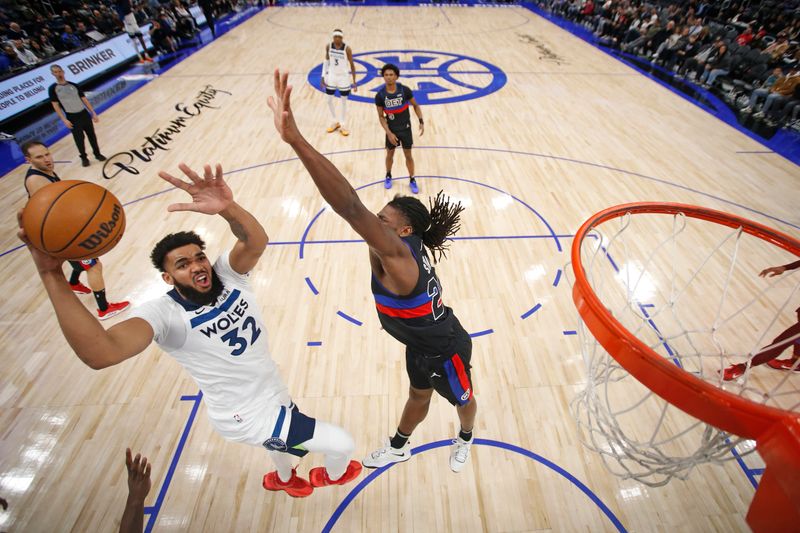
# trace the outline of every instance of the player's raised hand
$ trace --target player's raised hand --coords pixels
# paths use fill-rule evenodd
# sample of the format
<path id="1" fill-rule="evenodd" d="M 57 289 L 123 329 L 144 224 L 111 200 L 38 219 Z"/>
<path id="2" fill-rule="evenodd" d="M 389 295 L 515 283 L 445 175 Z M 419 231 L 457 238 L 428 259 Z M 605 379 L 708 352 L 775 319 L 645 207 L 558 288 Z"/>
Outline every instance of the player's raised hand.
<path id="1" fill-rule="evenodd" d="M 786 270 L 784 266 L 778 266 L 776 267 L 772 267 L 762 270 L 759 275 L 761 277 L 772 277 L 777 276 L 781 274 Z"/>
<path id="2" fill-rule="evenodd" d="M 135 457 L 132 456 L 131 448 L 126 448 L 126 465 L 128 473 L 128 477 L 129 497 L 133 498 L 138 502 L 143 502 L 151 488 L 151 481 L 150 477 L 151 469 L 151 465 L 146 458 L 137 453 Z"/>
<path id="3" fill-rule="evenodd" d="M 294 119 L 291 107 L 290 100 L 292 88 L 288 83 L 288 72 L 281 73 L 277 68 L 274 73 L 274 96 L 269 96 L 267 100 L 267 104 L 273 112 L 274 123 L 277 130 L 283 140 L 290 144 L 300 141 L 302 137 Z"/>
<path id="4" fill-rule="evenodd" d="M 161 170 L 158 174 L 161 178 L 191 195 L 192 203 L 178 203 L 169 205 L 167 210 L 171 212 L 178 211 L 192 211 L 212 215 L 217 214 L 229 207 L 233 202 L 233 193 L 223 179 L 223 171 L 221 165 L 217 164 L 213 173 L 210 165 L 204 165 L 204 173 L 202 177 L 182 162 L 178 167 L 192 183 L 188 183 Z"/>

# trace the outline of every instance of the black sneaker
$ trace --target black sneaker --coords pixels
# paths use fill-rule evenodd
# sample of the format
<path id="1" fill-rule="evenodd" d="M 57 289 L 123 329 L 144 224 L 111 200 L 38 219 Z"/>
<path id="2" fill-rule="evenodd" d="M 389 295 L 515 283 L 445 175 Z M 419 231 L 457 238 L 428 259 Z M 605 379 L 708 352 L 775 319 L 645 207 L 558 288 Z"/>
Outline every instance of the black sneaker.
<path id="1" fill-rule="evenodd" d="M 85 156 L 83 157 L 81 157 L 82 166 L 85 167 L 91 166 L 87 156 L 86 158 Z"/>
<path id="2" fill-rule="evenodd" d="M 101 161 L 101 162 L 106 160 L 107 159 L 104 155 L 100 154 L 95 154 L 95 156 L 96 160 Z"/>

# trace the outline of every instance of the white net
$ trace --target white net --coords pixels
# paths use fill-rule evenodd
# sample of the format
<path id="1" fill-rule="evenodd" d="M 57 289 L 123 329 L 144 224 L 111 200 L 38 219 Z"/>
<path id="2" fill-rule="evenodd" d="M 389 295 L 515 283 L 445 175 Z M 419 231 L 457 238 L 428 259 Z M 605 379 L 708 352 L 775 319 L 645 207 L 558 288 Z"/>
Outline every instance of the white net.
<path id="1" fill-rule="evenodd" d="M 779 361 L 792 361 L 793 350 L 800 354 L 800 297 L 800 270 L 790 271 L 776 277 L 762 278 L 757 274 L 767 267 L 785 264 L 797 259 L 777 247 L 743 231 L 677 214 L 627 214 L 593 228 L 581 244 L 581 262 L 587 278 L 598 299 L 624 327 L 662 357 L 699 378 L 752 401 L 795 412 L 800 411 L 800 372 L 773 369 L 769 364 L 753 365 L 771 344 Z M 585 444 L 600 454 L 610 471 L 622 477 L 635 479 L 650 486 L 663 485 L 674 477 L 684 479 L 697 464 L 723 462 L 734 458 L 731 449 L 742 441 L 682 412 L 641 384 L 610 356 L 581 321 L 578 332 L 587 374 L 586 384 L 570 404 Z M 742 363 L 742 375 L 730 381 L 723 381 L 724 369 Z M 753 451 L 752 443 L 742 443 L 740 451 Z M 772 341 L 784 332 L 778 343 Z"/>

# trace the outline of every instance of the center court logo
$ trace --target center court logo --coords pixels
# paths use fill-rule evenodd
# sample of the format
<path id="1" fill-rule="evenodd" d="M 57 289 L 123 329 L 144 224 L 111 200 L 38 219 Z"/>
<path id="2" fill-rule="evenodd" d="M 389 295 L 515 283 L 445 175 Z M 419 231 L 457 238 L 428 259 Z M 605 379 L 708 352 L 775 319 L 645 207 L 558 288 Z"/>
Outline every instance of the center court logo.
<path id="1" fill-rule="evenodd" d="M 384 64 L 393 63 L 400 68 L 400 83 L 412 89 L 417 102 L 421 105 L 444 104 L 465 101 L 486 96 L 501 89 L 507 81 L 507 76 L 500 68 L 477 58 L 444 52 L 421 50 L 390 50 L 354 54 L 353 59 L 356 66 L 356 76 L 359 92 L 350 94 L 350 99 L 358 102 L 373 103 L 375 94 L 384 83 L 379 71 Z M 322 91 L 320 86 L 322 69 L 321 63 L 311 70 L 308 76 L 309 83 L 318 90 Z"/>

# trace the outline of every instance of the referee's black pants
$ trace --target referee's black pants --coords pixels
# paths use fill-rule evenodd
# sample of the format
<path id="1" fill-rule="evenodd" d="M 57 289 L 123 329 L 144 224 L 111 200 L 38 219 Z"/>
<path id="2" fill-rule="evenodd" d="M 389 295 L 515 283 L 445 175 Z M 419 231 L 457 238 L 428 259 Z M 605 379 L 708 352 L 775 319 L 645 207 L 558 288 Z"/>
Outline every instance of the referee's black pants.
<path id="1" fill-rule="evenodd" d="M 66 118 L 71 122 L 73 126 L 71 131 L 77 148 L 82 159 L 87 158 L 85 147 L 84 134 L 88 139 L 94 155 L 97 158 L 101 153 L 98 144 L 91 116 L 86 109 L 81 112 L 77 113 L 66 113 Z"/>

